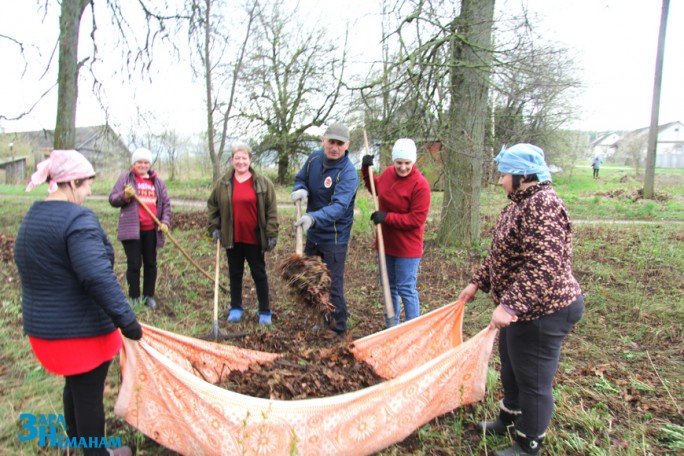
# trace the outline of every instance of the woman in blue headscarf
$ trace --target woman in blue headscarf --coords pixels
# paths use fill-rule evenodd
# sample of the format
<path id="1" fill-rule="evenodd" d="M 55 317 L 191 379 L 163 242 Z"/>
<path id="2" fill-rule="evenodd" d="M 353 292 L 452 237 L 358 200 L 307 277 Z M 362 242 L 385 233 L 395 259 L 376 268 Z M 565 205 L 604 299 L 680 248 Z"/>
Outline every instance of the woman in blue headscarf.
<path id="1" fill-rule="evenodd" d="M 499 350 L 501 362 L 501 379 L 504 391 L 498 418 L 494 421 L 479 423 L 480 429 L 488 435 L 506 435 L 510 429 L 515 441 L 512 446 L 494 453 L 498 455 L 539 454 L 553 411 L 552 383 L 557 369 L 563 340 L 582 316 L 584 305 L 581 289 L 572 272 L 572 226 L 566 206 L 551 185 L 551 176 L 541 148 L 530 144 L 518 144 L 508 149 L 504 147 L 496 158 L 500 174 L 499 183 L 506 192 L 511 202 L 503 208 L 493 234 L 491 248 L 487 256 L 458 298 L 470 302 L 478 290 L 490 293 L 496 306 L 489 326 L 500 329 Z"/>

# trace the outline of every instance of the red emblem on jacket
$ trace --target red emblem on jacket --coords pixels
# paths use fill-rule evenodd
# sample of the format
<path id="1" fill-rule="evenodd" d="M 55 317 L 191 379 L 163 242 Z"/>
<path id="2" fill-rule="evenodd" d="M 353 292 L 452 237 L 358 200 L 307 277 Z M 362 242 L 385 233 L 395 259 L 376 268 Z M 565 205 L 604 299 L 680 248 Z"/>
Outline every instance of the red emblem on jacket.
<path id="1" fill-rule="evenodd" d="M 324 183 L 324 187 L 326 188 L 330 188 L 332 185 L 332 178 L 329 176 L 325 178 Z"/>

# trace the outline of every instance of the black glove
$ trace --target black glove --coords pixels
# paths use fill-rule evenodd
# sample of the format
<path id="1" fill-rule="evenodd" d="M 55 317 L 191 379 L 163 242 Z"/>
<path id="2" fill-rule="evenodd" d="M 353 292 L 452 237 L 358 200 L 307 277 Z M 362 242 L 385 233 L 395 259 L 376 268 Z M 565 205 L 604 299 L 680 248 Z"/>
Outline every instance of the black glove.
<path id="1" fill-rule="evenodd" d="M 271 237 L 269 238 L 268 239 L 268 245 L 266 249 L 266 251 L 271 251 L 276 247 L 277 241 L 277 237 Z"/>
<path id="2" fill-rule="evenodd" d="M 373 165 L 373 156 L 371 155 L 364 155 L 362 159 L 362 167 L 372 167 Z"/>
<path id="3" fill-rule="evenodd" d="M 213 240 L 216 241 L 220 240 L 221 236 L 220 230 L 218 229 L 214 229 L 211 235 Z"/>
<path id="4" fill-rule="evenodd" d="M 387 213 L 380 211 L 376 211 L 371 214 L 371 215 L 370 219 L 377 225 L 382 223 L 386 220 Z"/>
<path id="5" fill-rule="evenodd" d="M 134 320 L 133 322 L 126 326 L 121 329 L 122 334 L 127 338 L 136 341 L 141 339 L 143 334 L 142 329 L 138 321 Z"/>

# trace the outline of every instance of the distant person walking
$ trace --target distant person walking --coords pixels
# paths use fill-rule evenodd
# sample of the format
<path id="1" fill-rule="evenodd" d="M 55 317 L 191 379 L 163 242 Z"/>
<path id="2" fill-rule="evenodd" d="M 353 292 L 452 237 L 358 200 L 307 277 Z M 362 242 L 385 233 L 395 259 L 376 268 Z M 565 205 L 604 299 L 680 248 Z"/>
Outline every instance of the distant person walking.
<path id="1" fill-rule="evenodd" d="M 208 231 L 216 242 L 220 240 L 227 252 L 231 301 L 228 322 L 237 323 L 241 321 L 243 313 L 242 300 L 242 290 L 245 260 L 247 261 L 256 289 L 259 311 L 259 325 L 272 325 L 272 315 L 270 305 L 269 290 L 264 253 L 276 248 L 279 224 L 275 186 L 266 176 L 258 173 L 251 167 L 252 153 L 250 146 L 245 143 L 235 143 L 232 147 L 232 165 L 226 173 L 215 185 L 207 201 L 208 213 Z"/>
<path id="2" fill-rule="evenodd" d="M 598 180 L 599 176 L 599 172 L 601 164 L 601 161 L 599 157 L 595 157 L 592 164 L 593 174 L 593 178 Z"/>
<path id="3" fill-rule="evenodd" d="M 386 318 L 387 328 L 400 324 L 401 302 L 404 307 L 405 321 L 420 317 L 420 302 L 417 290 L 417 278 L 419 266 L 423 252 L 423 236 L 430 205 L 430 189 L 429 184 L 416 165 L 417 149 L 413 140 L 406 138 L 396 140 L 392 149 L 392 165 L 388 167 L 378 176 L 373 176 L 379 204 L 379 210 L 371 215 L 371 219 L 376 225 L 382 223 L 388 278 L 394 309 L 394 319 Z M 373 166 L 373 155 L 365 155 L 362 160 L 362 174 L 366 188 L 371 190 L 369 169 Z"/>
<path id="4" fill-rule="evenodd" d="M 165 183 L 151 168 L 151 151 L 139 147 L 131 156 L 131 169 L 122 173 L 119 177 L 109 196 L 109 201 L 112 206 L 121 208 L 118 226 L 118 238 L 122 243 L 127 259 L 126 277 L 131 305 L 142 303 L 154 310 L 157 305 L 154 299 L 157 275 L 157 249 L 163 247 L 165 241 L 164 234 L 168 231 L 171 220 L 171 206 Z M 133 198 L 136 193 L 162 224 L 157 227 L 153 219 L 143 207 L 139 207 L 137 200 Z M 140 285 L 141 268 L 143 272 L 142 299 Z"/>

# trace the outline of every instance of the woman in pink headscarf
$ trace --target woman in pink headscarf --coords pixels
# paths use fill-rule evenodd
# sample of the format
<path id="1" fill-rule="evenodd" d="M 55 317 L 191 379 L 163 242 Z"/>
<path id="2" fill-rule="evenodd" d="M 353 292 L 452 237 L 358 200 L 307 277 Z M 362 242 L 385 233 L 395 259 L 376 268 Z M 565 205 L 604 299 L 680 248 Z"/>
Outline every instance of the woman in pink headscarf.
<path id="1" fill-rule="evenodd" d="M 114 251 L 94 212 L 81 205 L 90 194 L 95 171 L 86 158 L 75 150 L 54 150 L 48 159 L 39 164 L 27 187 L 28 192 L 45 181 L 49 183 L 47 199 L 34 203 L 22 220 L 16 241 L 14 255 L 22 283 L 22 307 L 23 325 L 35 355 L 47 371 L 66 377 L 63 394 L 64 414 L 70 448 L 79 447 L 81 442 L 86 442 L 90 448 L 82 447 L 85 454 L 108 454 L 131 455 L 129 447 L 107 448 L 110 441 L 105 440 L 104 385 L 110 363 L 122 347 L 121 333 L 129 339 L 138 340 L 142 337 L 142 329 L 124 295 L 113 270 Z M 94 448 L 89 442 L 100 442 Z"/>

